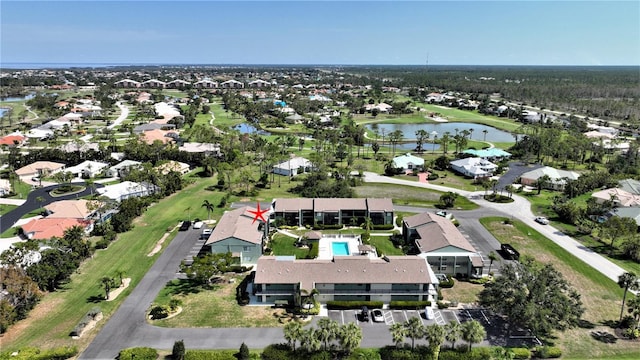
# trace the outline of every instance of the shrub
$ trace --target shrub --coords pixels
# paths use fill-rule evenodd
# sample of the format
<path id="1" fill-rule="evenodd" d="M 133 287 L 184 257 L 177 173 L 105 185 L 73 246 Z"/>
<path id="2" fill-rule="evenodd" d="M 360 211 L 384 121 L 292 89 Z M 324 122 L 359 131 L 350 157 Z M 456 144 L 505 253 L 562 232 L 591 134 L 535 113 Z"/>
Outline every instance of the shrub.
<path id="1" fill-rule="evenodd" d="M 108 246 L 110 242 L 108 240 L 104 239 L 99 239 L 95 244 L 95 249 L 106 249 Z"/>
<path id="2" fill-rule="evenodd" d="M 416 309 L 420 309 L 431 305 L 431 301 L 391 301 L 389 304 L 389 308 L 392 309 L 408 309 L 412 310 Z"/>
<path id="3" fill-rule="evenodd" d="M 488 277 L 483 277 L 481 278 L 471 278 L 469 281 L 470 283 L 483 285 L 484 284 L 491 281 L 492 280 Z"/>
<path id="4" fill-rule="evenodd" d="M 184 342 L 183 340 L 176 340 L 173 345 L 171 358 L 174 360 L 184 360 L 185 356 L 185 351 L 186 353 Z"/>
<path id="5" fill-rule="evenodd" d="M 187 360 L 237 360 L 236 351 L 234 350 L 188 350 L 185 355 L 184 359 Z"/>
<path id="6" fill-rule="evenodd" d="M 170 310 L 169 312 L 169 307 L 164 305 L 155 305 L 150 311 L 150 315 L 153 320 L 162 319 L 168 317 Z"/>
<path id="7" fill-rule="evenodd" d="M 544 359 L 553 358 L 558 358 L 562 356 L 562 352 L 560 348 L 556 347 L 544 346 L 540 346 L 535 349 L 535 357 L 538 358 Z"/>
<path id="8" fill-rule="evenodd" d="M 439 285 L 440 288 L 451 288 L 453 287 L 455 282 L 451 275 L 447 275 L 447 280 L 445 281 L 440 282 Z"/>
<path id="9" fill-rule="evenodd" d="M 262 360 L 289 360 L 291 357 L 291 350 L 287 344 L 272 344 L 263 349 L 261 356 Z M 190 358 L 186 360 L 191 360 Z"/>
<path id="10" fill-rule="evenodd" d="M 250 356 L 249 350 L 246 344 L 243 342 L 240 347 L 239 350 L 239 352 L 237 358 L 239 360 L 249 360 Z"/>
<path id="11" fill-rule="evenodd" d="M 379 308 L 383 307 L 383 301 L 327 301 L 327 309 L 334 310 L 360 309 L 362 306 L 366 306 L 370 309 Z"/>
<path id="12" fill-rule="evenodd" d="M 624 330 L 622 334 L 627 338 L 632 339 L 636 339 L 640 337 L 640 329 L 634 328 L 628 328 Z"/>
<path id="13" fill-rule="evenodd" d="M 510 349 L 513 353 L 514 357 L 514 359 L 527 359 L 531 358 L 531 352 L 529 349 L 525 348 L 512 348 Z"/>
<path id="14" fill-rule="evenodd" d="M 390 230 L 394 228 L 394 225 L 392 224 L 381 224 L 379 225 L 373 225 L 373 230 Z"/>
<path id="15" fill-rule="evenodd" d="M 149 360 L 154 360 L 158 358 L 158 354 L 156 350 L 152 348 L 146 347 L 139 347 L 135 348 L 131 348 L 120 351 L 118 358 L 120 360 L 131 360 L 135 359 L 136 360 L 140 359 Z"/>
<path id="16" fill-rule="evenodd" d="M 169 307 L 171 311 L 176 311 L 183 303 L 181 299 L 175 298 L 171 298 L 169 302 Z"/>
<path id="17" fill-rule="evenodd" d="M 436 173 L 432 173 L 434 172 L 430 173 L 429 174 L 427 178 L 429 180 L 437 180 L 439 177 L 440 176 Z"/>
<path id="18" fill-rule="evenodd" d="M 448 308 L 450 304 L 449 302 L 437 301 L 438 310 L 439 309 L 444 309 Z"/>
<path id="19" fill-rule="evenodd" d="M 359 360 L 363 359 L 370 360 L 381 360 L 381 356 L 378 349 L 374 348 L 358 348 L 353 351 L 346 359 L 347 360 Z"/>
<path id="20" fill-rule="evenodd" d="M 12 355 L 12 353 L 4 352 L 6 353 L 0 353 L 0 359 L 23 360 L 62 360 L 74 357 L 78 354 L 78 349 L 74 346 L 65 346 L 56 348 L 43 350 L 38 348 L 32 347 L 23 348 L 17 351 L 17 355 Z"/>

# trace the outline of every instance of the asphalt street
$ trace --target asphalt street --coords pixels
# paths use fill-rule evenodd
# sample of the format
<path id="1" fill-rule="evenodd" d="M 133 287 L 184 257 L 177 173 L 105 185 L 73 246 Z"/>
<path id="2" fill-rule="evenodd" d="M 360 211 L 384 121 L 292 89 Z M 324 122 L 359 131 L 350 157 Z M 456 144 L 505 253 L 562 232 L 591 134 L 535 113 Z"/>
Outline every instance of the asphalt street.
<path id="1" fill-rule="evenodd" d="M 30 212 L 55 201 L 75 199 L 91 195 L 91 189 L 87 187 L 82 192 L 58 197 L 53 197 L 48 193 L 52 190 L 58 187 L 60 185 L 53 185 L 36 189 L 30 192 L 24 204 L 7 213 L 1 217 L 0 226 L 0 233 L 2 233 L 14 225 L 21 217 Z M 95 189 L 105 187 L 102 184 L 95 183 Z M 87 185 L 83 182 L 71 183 L 77 185 Z M 42 197 L 43 201 L 39 202 L 37 197 Z"/>

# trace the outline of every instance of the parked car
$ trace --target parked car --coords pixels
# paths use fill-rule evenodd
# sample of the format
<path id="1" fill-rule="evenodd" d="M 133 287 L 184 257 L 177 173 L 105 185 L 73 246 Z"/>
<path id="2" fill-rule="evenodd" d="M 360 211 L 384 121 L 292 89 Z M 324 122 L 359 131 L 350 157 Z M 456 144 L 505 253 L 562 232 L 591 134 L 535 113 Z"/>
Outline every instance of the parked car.
<path id="1" fill-rule="evenodd" d="M 381 309 L 375 309 L 371 312 L 374 323 L 375 322 L 384 322 L 384 317 Z"/>
<path id="2" fill-rule="evenodd" d="M 427 320 L 431 320 L 435 318 L 435 314 L 433 308 L 429 306 L 428 306 L 426 307 L 425 308 L 425 317 Z"/>
<path id="3" fill-rule="evenodd" d="M 501 247 L 502 253 L 504 258 L 510 260 L 514 260 L 518 261 L 520 255 L 518 251 L 509 244 L 502 244 Z"/>
<path id="4" fill-rule="evenodd" d="M 204 229 L 201 234 L 200 238 L 203 239 L 208 239 L 211 234 L 213 230 L 214 229 Z"/>
<path id="5" fill-rule="evenodd" d="M 186 220 L 188 221 L 183 221 L 180 228 L 179 227 L 179 231 L 184 231 L 189 230 L 189 229 L 191 226 L 191 221 Z"/>
<path id="6" fill-rule="evenodd" d="M 200 221 L 198 221 L 193 224 L 193 229 L 199 229 L 203 227 L 204 226 L 204 222 Z"/>
<path id="7" fill-rule="evenodd" d="M 545 217 L 539 216 L 535 218 L 535 221 L 539 223 L 544 225 L 548 225 L 549 224 L 549 220 Z"/>
<path id="8" fill-rule="evenodd" d="M 365 322 L 368 322 L 369 320 L 369 311 L 366 305 L 361 308 L 361 315 L 360 313 L 361 321 Z"/>

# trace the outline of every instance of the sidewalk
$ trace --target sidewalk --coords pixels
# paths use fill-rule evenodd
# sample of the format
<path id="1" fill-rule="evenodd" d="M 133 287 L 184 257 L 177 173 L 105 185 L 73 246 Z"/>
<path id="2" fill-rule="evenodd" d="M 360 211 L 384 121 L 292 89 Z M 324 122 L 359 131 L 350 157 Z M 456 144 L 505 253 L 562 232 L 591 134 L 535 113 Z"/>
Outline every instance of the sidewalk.
<path id="1" fill-rule="evenodd" d="M 0 204 L 12 205 L 21 206 L 27 200 L 20 199 L 16 199 L 0 198 Z"/>

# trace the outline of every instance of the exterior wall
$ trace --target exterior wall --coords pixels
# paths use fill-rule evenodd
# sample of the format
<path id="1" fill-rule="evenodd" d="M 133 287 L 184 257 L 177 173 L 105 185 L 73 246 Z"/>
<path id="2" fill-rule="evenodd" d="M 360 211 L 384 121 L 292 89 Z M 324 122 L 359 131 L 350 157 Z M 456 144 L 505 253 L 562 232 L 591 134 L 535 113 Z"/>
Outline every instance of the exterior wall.
<path id="1" fill-rule="evenodd" d="M 468 256 L 433 256 L 431 255 L 426 258 L 434 273 L 439 274 L 448 274 L 454 276 L 459 273 L 464 275 L 471 276 L 473 273 L 473 268 L 471 260 Z"/>
<path id="2" fill-rule="evenodd" d="M 235 238 L 230 238 L 211 244 L 211 253 L 224 253 L 228 252 L 241 254 L 241 265 L 255 265 L 262 253 L 261 245 L 254 244 Z"/>

